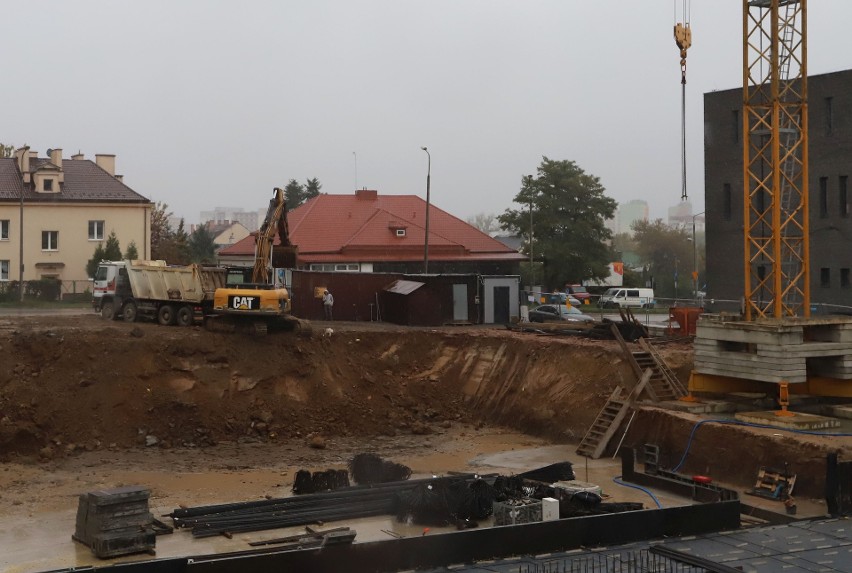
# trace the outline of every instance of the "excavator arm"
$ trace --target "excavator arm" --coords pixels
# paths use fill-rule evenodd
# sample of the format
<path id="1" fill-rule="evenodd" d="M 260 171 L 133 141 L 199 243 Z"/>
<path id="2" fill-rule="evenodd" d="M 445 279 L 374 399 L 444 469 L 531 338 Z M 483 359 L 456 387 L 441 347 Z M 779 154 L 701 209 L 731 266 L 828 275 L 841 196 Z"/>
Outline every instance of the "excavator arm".
<path id="1" fill-rule="evenodd" d="M 283 190 L 276 187 L 274 191 L 274 196 L 270 201 L 266 216 L 256 236 L 256 249 L 255 262 L 252 275 L 252 282 L 256 284 L 268 283 L 270 270 L 274 267 L 295 267 L 297 250 L 292 244 L 290 240 L 287 218 L 287 208 Z M 279 238 L 279 245 L 274 245 L 276 234 Z"/>

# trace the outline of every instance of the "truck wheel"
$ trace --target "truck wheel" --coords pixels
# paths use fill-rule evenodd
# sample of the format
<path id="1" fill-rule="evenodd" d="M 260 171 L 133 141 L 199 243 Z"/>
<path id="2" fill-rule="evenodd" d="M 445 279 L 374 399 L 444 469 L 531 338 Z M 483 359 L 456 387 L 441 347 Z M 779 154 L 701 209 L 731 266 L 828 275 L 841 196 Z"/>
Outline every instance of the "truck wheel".
<path id="1" fill-rule="evenodd" d="M 122 311 L 123 317 L 126 322 L 135 322 L 138 316 L 138 309 L 136 303 L 131 301 L 125 304 Z"/>
<path id="2" fill-rule="evenodd" d="M 164 305 L 159 308 L 158 314 L 158 321 L 160 325 L 167 326 L 174 324 L 176 316 L 175 315 L 175 309 L 170 305 Z"/>
<path id="3" fill-rule="evenodd" d="M 114 307 L 112 302 L 107 302 L 102 304 L 101 311 L 101 317 L 105 320 L 112 320 L 114 317 Z"/>
<path id="4" fill-rule="evenodd" d="M 192 326 L 194 323 L 194 315 L 193 310 L 190 306 L 184 305 L 178 309 L 176 319 L 178 326 L 184 326 L 182 327 Z"/>

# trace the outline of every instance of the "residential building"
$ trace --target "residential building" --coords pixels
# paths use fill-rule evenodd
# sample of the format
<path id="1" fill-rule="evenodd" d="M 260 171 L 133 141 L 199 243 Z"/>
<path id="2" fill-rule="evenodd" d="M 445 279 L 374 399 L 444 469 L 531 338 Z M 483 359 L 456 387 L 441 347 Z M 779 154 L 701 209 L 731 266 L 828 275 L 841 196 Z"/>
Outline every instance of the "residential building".
<path id="1" fill-rule="evenodd" d="M 852 306 L 852 214 L 849 179 L 852 174 L 852 69 L 808 77 L 809 124 L 809 149 L 808 192 L 810 237 L 810 284 L 811 302 Z M 744 296 L 744 228 L 742 110 L 742 88 L 706 93 L 704 97 L 705 123 L 705 188 L 707 259 L 707 297 L 738 301 Z"/>
<path id="2" fill-rule="evenodd" d="M 632 228 L 633 223 L 639 221 L 648 221 L 649 215 L 649 210 L 648 203 L 643 200 L 631 200 L 618 206 L 615 217 L 615 226 L 617 234 L 626 233 L 632 236 L 633 233 Z"/>
<path id="3" fill-rule="evenodd" d="M 266 209 L 263 210 L 259 219 L 258 211 L 246 211 L 240 207 L 215 207 L 213 210 L 201 211 L 200 221 L 209 221 L 215 223 L 234 222 L 238 222 L 250 231 L 256 231 L 259 227 L 259 223 L 265 215 Z"/>
<path id="4" fill-rule="evenodd" d="M 235 244 L 249 236 L 250 232 L 244 225 L 239 222 L 233 221 L 226 221 L 216 222 L 210 221 L 206 223 L 208 233 L 213 237 L 213 241 L 216 246 L 217 251 Z M 191 230 L 194 231 L 197 226 L 193 225 Z"/>
<path id="5" fill-rule="evenodd" d="M 88 283 L 86 265 L 98 245 L 102 245 L 111 232 L 115 232 L 123 250 L 134 241 L 140 258 L 150 258 L 150 215 L 153 204 L 124 184 L 122 176 L 115 174 L 115 155 L 95 155 L 95 161 L 87 160 L 81 153 L 64 160 L 61 149 L 49 150 L 46 159 L 25 147 L 17 150 L 14 158 L 0 158 L 0 282 L 19 280 L 21 265 L 21 248 L 23 239 L 23 281 L 49 278 L 62 280 L 66 292 L 84 292 Z"/>
<path id="6" fill-rule="evenodd" d="M 288 219 L 291 241 L 299 248 L 299 267 L 306 270 L 325 271 L 362 272 L 421 273 L 424 267 L 426 204 L 420 197 L 412 195 L 379 195 L 377 191 L 362 189 L 351 195 L 336 195 L 322 194 L 309 200 L 289 213 Z M 428 271 L 435 274 L 470 273 L 489 275 L 517 275 L 525 256 L 469 224 L 430 204 L 429 208 Z M 229 265 L 251 265 L 254 257 L 254 237 L 250 236 L 219 252 L 219 263 Z"/>

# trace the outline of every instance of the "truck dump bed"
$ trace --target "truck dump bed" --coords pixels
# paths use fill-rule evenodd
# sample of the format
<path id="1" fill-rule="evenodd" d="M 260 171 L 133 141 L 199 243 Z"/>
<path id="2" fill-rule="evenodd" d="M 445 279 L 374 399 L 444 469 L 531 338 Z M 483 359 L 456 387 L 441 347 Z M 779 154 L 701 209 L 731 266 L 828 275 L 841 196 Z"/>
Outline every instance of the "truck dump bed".
<path id="1" fill-rule="evenodd" d="M 203 267 L 197 264 L 193 264 L 186 266 L 166 266 L 163 261 L 138 261 L 128 267 L 128 277 L 134 297 L 138 299 L 170 300 L 197 303 L 208 300 L 212 301 L 216 289 L 226 286 L 226 269 L 211 267 Z"/>

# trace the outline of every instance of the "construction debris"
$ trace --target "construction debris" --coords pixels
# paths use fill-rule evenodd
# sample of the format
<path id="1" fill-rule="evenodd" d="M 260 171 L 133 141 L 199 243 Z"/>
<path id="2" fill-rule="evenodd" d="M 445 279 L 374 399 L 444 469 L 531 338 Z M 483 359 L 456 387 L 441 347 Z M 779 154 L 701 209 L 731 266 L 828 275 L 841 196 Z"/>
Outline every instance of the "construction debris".
<path id="1" fill-rule="evenodd" d="M 150 493 L 147 489 L 136 486 L 129 486 L 84 493 L 79 498 L 75 532 L 71 538 L 88 546 L 97 557 L 103 559 L 140 552 L 153 552 L 156 541 L 156 534 L 148 504 Z"/>

